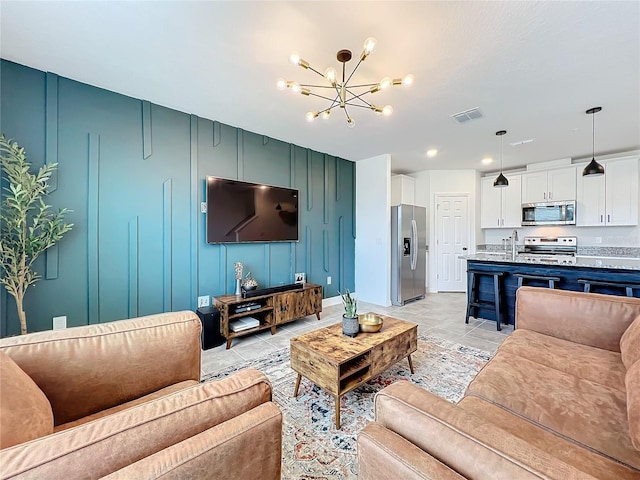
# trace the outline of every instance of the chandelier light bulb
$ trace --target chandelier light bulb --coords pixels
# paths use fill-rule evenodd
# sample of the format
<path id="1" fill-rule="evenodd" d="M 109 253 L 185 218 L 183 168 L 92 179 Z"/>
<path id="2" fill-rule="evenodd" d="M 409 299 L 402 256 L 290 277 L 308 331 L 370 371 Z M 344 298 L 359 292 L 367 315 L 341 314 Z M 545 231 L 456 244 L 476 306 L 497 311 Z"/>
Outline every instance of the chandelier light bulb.
<path id="1" fill-rule="evenodd" d="M 337 76 L 337 73 L 335 69 L 331 67 L 330 67 L 325 70 L 324 75 L 325 77 L 330 83 L 335 84 Z"/>
<path id="2" fill-rule="evenodd" d="M 393 108 L 391 105 L 387 105 L 383 107 L 382 112 L 383 116 L 390 116 L 393 112 Z"/>
<path id="3" fill-rule="evenodd" d="M 379 85 L 380 89 L 385 89 L 389 87 L 391 85 L 392 81 L 389 77 L 385 77 L 380 81 Z"/>
<path id="4" fill-rule="evenodd" d="M 301 92 L 301 87 L 299 83 L 295 82 L 291 82 L 290 85 L 290 87 L 293 93 L 297 93 L 296 94 Z"/>
<path id="5" fill-rule="evenodd" d="M 354 128 L 355 126 L 355 120 L 353 118 L 349 117 L 347 119 L 347 124 L 348 128 Z"/>
<path id="6" fill-rule="evenodd" d="M 289 58 L 289 62 L 292 64 L 297 65 L 299 64 L 301 58 L 298 52 L 292 52 Z"/>
<path id="7" fill-rule="evenodd" d="M 306 113 L 305 117 L 308 123 L 309 122 L 313 122 L 318 115 L 318 112 L 313 112 L 311 111 Z"/>
<path id="8" fill-rule="evenodd" d="M 287 85 L 287 81 L 282 78 L 279 78 L 277 81 L 277 87 L 279 90 L 283 90 L 286 89 Z"/>
<path id="9" fill-rule="evenodd" d="M 331 111 L 329 110 L 325 110 L 321 115 L 324 120 L 326 120 L 330 118 Z"/>
<path id="10" fill-rule="evenodd" d="M 412 85 L 413 84 L 415 80 L 415 76 L 412 74 L 407 74 L 402 80 L 402 84 L 408 86 Z"/>
<path id="11" fill-rule="evenodd" d="M 376 45 L 377 41 L 374 37 L 368 37 L 364 42 L 364 50 L 367 55 L 371 53 L 374 49 Z"/>

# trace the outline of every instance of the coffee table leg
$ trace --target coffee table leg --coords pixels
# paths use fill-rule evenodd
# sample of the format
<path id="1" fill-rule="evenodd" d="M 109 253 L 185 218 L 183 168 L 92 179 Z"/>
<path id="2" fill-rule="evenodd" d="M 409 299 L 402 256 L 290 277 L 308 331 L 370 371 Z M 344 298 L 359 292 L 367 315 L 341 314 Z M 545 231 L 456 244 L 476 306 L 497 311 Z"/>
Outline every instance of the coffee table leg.
<path id="1" fill-rule="evenodd" d="M 411 373 L 413 374 L 414 372 L 414 368 L 411 356 L 411 354 L 410 353 L 407 357 Z"/>
<path id="2" fill-rule="evenodd" d="M 294 392 L 293 396 L 296 397 L 297 397 L 300 383 L 301 379 L 301 374 L 298 374 L 297 377 Z"/>
<path id="3" fill-rule="evenodd" d="M 339 394 L 334 396 L 335 406 L 335 421 L 336 429 L 340 429 L 341 428 L 340 417 L 340 398 Z"/>

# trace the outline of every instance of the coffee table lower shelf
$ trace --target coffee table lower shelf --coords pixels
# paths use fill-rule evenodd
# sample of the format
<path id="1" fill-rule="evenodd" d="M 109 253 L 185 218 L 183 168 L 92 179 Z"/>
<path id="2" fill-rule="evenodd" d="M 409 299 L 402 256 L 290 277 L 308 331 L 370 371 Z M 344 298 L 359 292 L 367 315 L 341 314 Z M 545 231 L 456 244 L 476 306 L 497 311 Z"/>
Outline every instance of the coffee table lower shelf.
<path id="1" fill-rule="evenodd" d="M 342 327 L 340 323 L 305 334 L 291 339 L 291 367 L 298 373 L 293 395 L 297 397 L 302 377 L 306 378 L 327 391 L 335 398 L 335 427 L 340 430 L 340 398 L 406 357 L 412 374 L 414 370 L 411 354 L 417 350 L 417 325 L 412 323 L 381 315 L 384 321 L 383 329 L 376 333 L 360 333 L 354 338 L 342 335 Z"/>

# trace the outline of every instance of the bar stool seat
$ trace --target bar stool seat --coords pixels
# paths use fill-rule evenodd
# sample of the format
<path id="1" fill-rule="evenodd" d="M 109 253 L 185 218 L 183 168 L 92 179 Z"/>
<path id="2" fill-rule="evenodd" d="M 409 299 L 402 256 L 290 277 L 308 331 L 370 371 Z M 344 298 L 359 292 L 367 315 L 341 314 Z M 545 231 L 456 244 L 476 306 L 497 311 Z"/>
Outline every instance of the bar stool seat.
<path id="1" fill-rule="evenodd" d="M 485 308 L 496 312 L 496 318 L 497 330 L 500 331 L 503 320 L 503 305 L 501 301 L 502 291 L 501 279 L 505 272 L 500 272 L 473 270 L 468 272 L 469 281 L 468 302 L 465 323 L 469 323 L 469 316 L 477 317 L 479 308 Z M 489 276 L 493 278 L 494 296 L 493 301 L 483 301 L 479 300 L 479 276 Z M 474 314 L 470 314 L 473 308 Z"/>
<path id="2" fill-rule="evenodd" d="M 528 274 L 517 273 L 513 275 L 518 278 L 517 285 L 520 288 L 523 284 L 523 280 L 529 280 L 548 281 L 548 287 L 555 290 L 555 283 L 560 281 L 560 277 L 552 276 L 532 275 Z"/>
<path id="3" fill-rule="evenodd" d="M 591 292 L 591 286 L 602 287 L 619 288 L 625 291 L 627 297 L 634 297 L 633 289 L 640 289 L 640 284 L 635 284 L 624 282 L 616 282 L 596 280 L 586 279 L 580 279 L 577 281 L 585 286 L 583 291 L 588 293 Z"/>

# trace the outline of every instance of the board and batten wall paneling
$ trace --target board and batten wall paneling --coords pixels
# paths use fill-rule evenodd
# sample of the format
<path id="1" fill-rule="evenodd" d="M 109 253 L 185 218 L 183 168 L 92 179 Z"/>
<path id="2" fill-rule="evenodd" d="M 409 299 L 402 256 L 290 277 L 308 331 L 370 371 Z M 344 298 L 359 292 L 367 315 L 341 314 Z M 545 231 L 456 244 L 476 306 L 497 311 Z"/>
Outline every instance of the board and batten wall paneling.
<path id="1" fill-rule="evenodd" d="M 169 310 L 196 309 L 196 295 L 218 295 L 234 291 L 233 263 L 241 260 L 264 287 L 292 282 L 295 271 L 306 271 L 308 280 L 325 285 L 325 296 L 335 296 L 337 288 L 354 288 L 354 163 L 264 136 L 132 98 L 2 60 L 0 81 L 2 107 L 1 131 L 24 146 L 35 169 L 47 161 L 59 161 L 59 168 L 48 204 L 73 210 L 67 219 L 75 225 L 56 248 L 38 260 L 34 268 L 46 278 L 27 291 L 25 306 L 30 331 L 51 329 L 53 316 L 66 315 L 68 326 L 108 321 Z M 199 204 L 206 199 L 206 175 L 299 188 L 300 242 L 216 245 L 206 244 L 205 215 L 200 213 Z M 13 299 L 2 288 L 0 335 L 15 335 L 19 330 Z M 326 276 L 333 276 L 332 287 L 327 289 Z"/>

